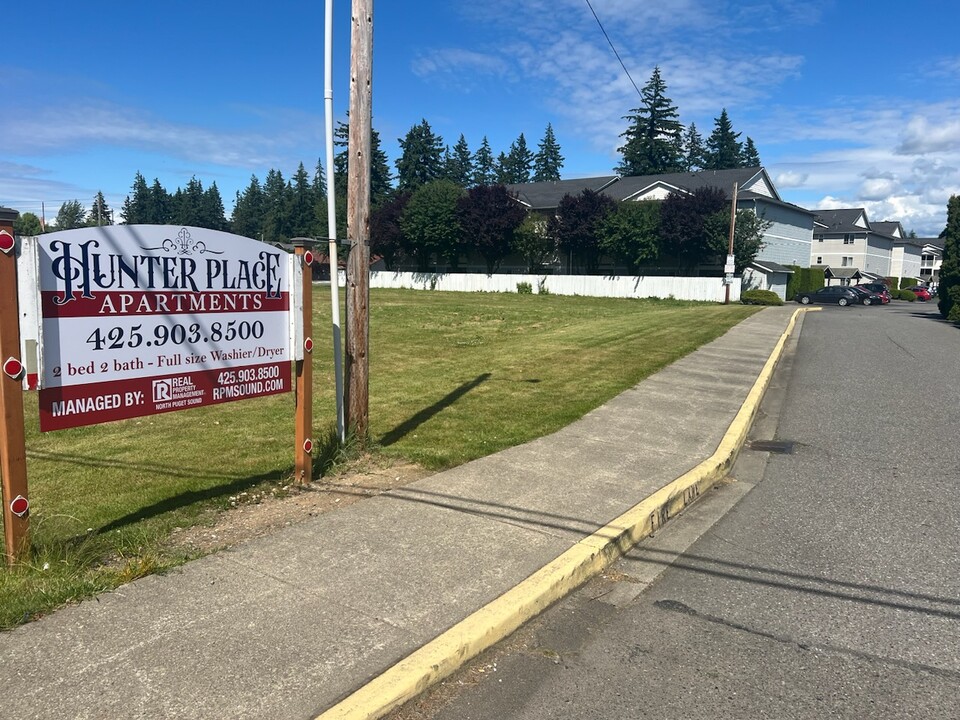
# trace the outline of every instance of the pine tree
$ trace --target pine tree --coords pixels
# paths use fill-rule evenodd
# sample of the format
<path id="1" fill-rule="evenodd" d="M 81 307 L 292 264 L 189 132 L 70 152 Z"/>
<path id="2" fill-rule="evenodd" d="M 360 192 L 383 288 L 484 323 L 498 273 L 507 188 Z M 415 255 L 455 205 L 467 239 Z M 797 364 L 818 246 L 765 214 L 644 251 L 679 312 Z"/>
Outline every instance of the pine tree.
<path id="1" fill-rule="evenodd" d="M 543 138 L 538 146 L 538 151 L 534 158 L 532 182 L 557 181 L 561 179 L 560 172 L 564 159 L 560 151 L 560 147 L 555 138 L 552 125 L 548 123 Z"/>
<path id="2" fill-rule="evenodd" d="M 494 184 L 501 184 L 505 185 L 512 183 L 513 174 L 509 158 L 505 153 L 501 151 L 496 160 L 494 175 Z"/>
<path id="3" fill-rule="evenodd" d="M 131 190 L 131 194 L 126 197 L 121 210 L 121 214 L 126 224 L 139 224 L 151 222 L 147 217 L 149 201 L 149 189 L 142 174 L 138 171 L 136 174 Z"/>
<path id="4" fill-rule="evenodd" d="M 160 183 L 156 177 L 149 190 L 147 202 L 146 215 L 144 222 L 152 224 L 168 224 L 172 222 L 171 215 L 172 199 L 164 187 Z"/>
<path id="5" fill-rule="evenodd" d="M 691 122 L 684 135 L 683 144 L 684 149 L 685 167 L 685 171 L 697 171 L 703 169 L 706 162 L 705 157 L 706 153 L 702 137 L 698 131 L 695 124 Z"/>
<path id="6" fill-rule="evenodd" d="M 685 166 L 681 144 L 681 135 L 683 128 L 678 119 L 677 108 L 665 94 L 667 87 L 661 77 L 659 67 L 655 67 L 650 79 L 641 91 L 642 105 L 623 118 L 629 121 L 629 128 L 620 136 L 625 138 L 625 144 L 619 148 L 623 159 L 615 171 L 624 176 L 632 176 L 667 173 L 681 171 Z"/>
<path id="7" fill-rule="evenodd" d="M 706 164 L 704 169 L 717 170 L 731 169 L 740 167 L 742 149 L 739 141 L 740 133 L 734 132 L 725 107 L 720 116 L 715 119 L 715 128 L 707 142 Z"/>
<path id="8" fill-rule="evenodd" d="M 756 147 L 752 138 L 748 136 L 743 146 L 740 161 L 741 167 L 748 168 L 752 168 L 761 167 L 762 164 Z"/>
<path id="9" fill-rule="evenodd" d="M 518 184 L 529 182 L 534 163 L 535 157 L 533 153 L 529 150 L 523 133 L 521 133 L 517 139 L 511 144 L 507 158 L 506 168 L 509 179 L 509 183 Z"/>
<path id="10" fill-rule="evenodd" d="M 484 136 L 480 146 L 473 157 L 473 185 L 476 186 L 495 184 L 496 180 L 496 166 L 490 144 L 486 136 Z"/>
<path id="11" fill-rule="evenodd" d="M 424 118 L 420 124 L 412 127 L 404 138 L 398 140 L 401 150 L 401 157 L 394 161 L 398 172 L 398 188 L 413 190 L 424 184 L 441 178 L 444 174 L 443 155 L 443 142 L 441 137 L 434 134 L 428 122 Z"/>
<path id="12" fill-rule="evenodd" d="M 944 248 L 938 288 L 939 301 L 938 307 L 943 317 L 951 321 L 960 323 L 960 195 L 953 195 L 948 202 L 947 211 L 947 224 L 942 236 Z"/>
<path id="13" fill-rule="evenodd" d="M 109 208 L 105 200 L 102 192 L 99 190 L 94 199 L 86 221 L 89 226 L 101 226 L 113 224 L 113 213 Z"/>
<path id="14" fill-rule="evenodd" d="M 472 157 L 465 137 L 462 133 L 452 152 L 448 151 L 448 157 L 446 161 L 446 177 L 464 188 L 472 186 L 474 171 Z"/>
<path id="15" fill-rule="evenodd" d="M 291 237 L 314 236 L 316 228 L 315 201 L 309 175 L 301 161 L 291 181 L 291 188 L 288 199 L 289 205 L 287 211 L 288 220 L 290 228 Z"/>
<path id="16" fill-rule="evenodd" d="M 208 189 L 203 194 L 203 198 L 201 206 L 201 227 L 220 231 L 227 230 L 227 222 L 225 216 L 225 211 L 221 196 L 215 180 Z"/>
<path id="17" fill-rule="evenodd" d="M 267 174 L 264 185 L 263 223 L 261 228 L 264 242 L 277 242 L 291 238 L 287 214 L 289 186 L 284 179 L 282 174 L 279 170 L 271 169 Z"/>
<path id="18" fill-rule="evenodd" d="M 263 222 L 263 207 L 264 201 L 262 188 L 256 175 L 252 175 L 250 183 L 243 192 L 237 191 L 233 212 L 231 218 L 231 229 L 233 233 L 255 239 L 261 239 L 261 230 Z"/>

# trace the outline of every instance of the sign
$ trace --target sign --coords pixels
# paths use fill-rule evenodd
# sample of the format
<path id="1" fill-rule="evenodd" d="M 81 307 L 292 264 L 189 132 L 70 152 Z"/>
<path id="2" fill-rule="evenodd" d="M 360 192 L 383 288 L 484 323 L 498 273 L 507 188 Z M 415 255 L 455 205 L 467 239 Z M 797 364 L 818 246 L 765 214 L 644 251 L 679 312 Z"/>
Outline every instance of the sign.
<path id="1" fill-rule="evenodd" d="M 40 430 L 48 431 L 286 392 L 291 389 L 290 276 L 288 253 L 248 238 L 195 227 L 127 225 L 68 230 L 38 237 L 39 284 L 41 317 Z"/>
<path id="2" fill-rule="evenodd" d="M 726 257 L 726 262 L 724 266 L 724 273 L 731 275 L 735 273 L 735 256 L 729 253 Z"/>

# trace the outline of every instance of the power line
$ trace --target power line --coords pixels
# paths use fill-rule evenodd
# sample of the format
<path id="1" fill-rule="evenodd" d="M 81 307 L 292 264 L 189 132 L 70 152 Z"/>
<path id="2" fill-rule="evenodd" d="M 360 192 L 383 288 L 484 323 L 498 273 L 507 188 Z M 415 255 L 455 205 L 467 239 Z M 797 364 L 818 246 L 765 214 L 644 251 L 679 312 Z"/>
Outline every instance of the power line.
<path id="1" fill-rule="evenodd" d="M 618 60 L 626 75 L 640 97 L 643 97 L 640 90 L 630 74 L 613 43 L 602 24 L 590 1 L 591 0 L 585 0 L 603 34 Z"/>

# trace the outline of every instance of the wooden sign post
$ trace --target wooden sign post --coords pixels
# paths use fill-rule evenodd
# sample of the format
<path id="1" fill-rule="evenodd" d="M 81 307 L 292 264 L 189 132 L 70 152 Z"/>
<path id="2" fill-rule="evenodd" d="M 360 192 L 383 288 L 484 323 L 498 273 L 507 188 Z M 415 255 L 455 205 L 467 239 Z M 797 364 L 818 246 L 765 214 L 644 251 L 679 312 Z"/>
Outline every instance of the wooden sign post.
<path id="1" fill-rule="evenodd" d="M 27 482 L 22 379 L 24 368 L 21 358 L 17 277 L 16 247 L 13 224 L 19 213 L 14 210 L 0 207 L 0 362 L 2 366 L 0 373 L 0 475 L 2 479 L 2 498 L 6 561 L 9 566 L 24 558 L 29 549 L 29 509 Z"/>
<path id="2" fill-rule="evenodd" d="M 302 272 L 302 313 L 303 360 L 296 361 L 295 474 L 295 482 L 306 485 L 312 481 L 312 455 L 314 444 L 312 424 L 312 406 L 313 402 L 312 379 L 312 352 L 313 348 L 312 331 L 312 266 L 315 260 L 312 248 L 317 242 L 304 238 L 294 238 L 295 254 L 301 262 Z"/>

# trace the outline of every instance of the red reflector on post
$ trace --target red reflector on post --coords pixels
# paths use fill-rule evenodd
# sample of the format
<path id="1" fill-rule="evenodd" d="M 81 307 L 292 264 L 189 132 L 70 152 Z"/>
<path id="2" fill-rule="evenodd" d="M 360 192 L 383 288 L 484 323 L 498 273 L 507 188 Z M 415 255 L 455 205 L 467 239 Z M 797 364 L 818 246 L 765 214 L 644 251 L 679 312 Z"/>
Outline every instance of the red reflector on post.
<path id="1" fill-rule="evenodd" d="M 17 358 L 10 357 L 3 363 L 3 372 L 13 379 L 16 380 L 20 378 L 24 370 L 22 363 Z"/>
<path id="2" fill-rule="evenodd" d="M 309 250 L 304 252 L 303 256 L 303 261 L 305 265 L 309 266 L 313 264 L 315 259 L 313 253 Z"/>
<path id="3" fill-rule="evenodd" d="M 304 341 L 303 346 L 306 352 L 311 353 L 313 348 L 313 343 L 312 339 L 308 337 Z"/>
<path id="4" fill-rule="evenodd" d="M 18 517 L 22 517 L 29 511 L 29 503 L 27 499 L 21 495 L 19 495 L 10 502 L 10 511 Z"/>
<path id="5" fill-rule="evenodd" d="M 304 441 L 303 446 L 304 451 L 308 454 L 312 454 L 313 445 L 313 441 L 309 438 Z"/>
<path id="6" fill-rule="evenodd" d="M 9 232 L 5 231 L 0 231 L 0 251 L 6 254 L 10 254 L 15 247 L 15 239 Z"/>

